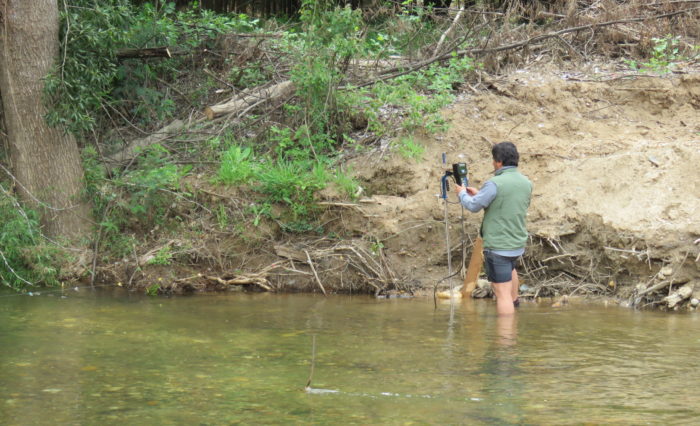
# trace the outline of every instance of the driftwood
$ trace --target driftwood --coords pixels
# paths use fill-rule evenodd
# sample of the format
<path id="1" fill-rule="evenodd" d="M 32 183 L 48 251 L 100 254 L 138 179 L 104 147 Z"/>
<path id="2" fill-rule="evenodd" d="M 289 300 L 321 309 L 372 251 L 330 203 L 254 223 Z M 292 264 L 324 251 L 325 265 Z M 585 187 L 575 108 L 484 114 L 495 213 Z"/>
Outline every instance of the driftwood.
<path id="1" fill-rule="evenodd" d="M 399 289 L 400 281 L 389 266 L 382 251 L 371 251 L 364 247 L 369 243 L 363 240 L 347 241 L 330 245 L 328 240 L 322 239 L 307 245 L 303 245 L 298 248 L 285 245 L 278 245 L 274 247 L 275 253 L 284 260 L 277 261 L 256 272 L 251 272 L 218 276 L 200 274 L 176 280 L 177 284 L 187 284 L 204 289 L 203 281 L 225 286 L 240 285 L 254 285 L 268 292 L 272 292 L 276 290 L 270 283 L 269 277 L 275 276 L 274 270 L 283 268 L 286 274 L 312 276 L 323 294 L 327 296 L 327 291 L 323 285 L 322 276 L 333 277 L 333 273 L 339 269 L 337 262 L 341 261 L 343 266 L 356 271 L 363 282 L 374 289 L 376 295 L 386 290 Z M 307 265 L 311 272 L 299 270 L 295 262 Z"/>
<path id="2" fill-rule="evenodd" d="M 319 271 L 310 259 L 317 259 L 316 263 L 320 264 L 331 259 L 342 260 L 344 264 L 357 272 L 363 278 L 363 282 L 374 288 L 376 295 L 393 287 L 398 287 L 400 282 L 395 275 L 381 250 L 374 252 L 365 248 L 366 241 L 347 241 L 329 246 L 327 240 L 321 240 L 314 243 L 315 248 L 299 248 L 279 245 L 274 247 L 276 255 L 284 258 L 308 264 L 312 270 L 315 281 L 325 294 L 325 289 L 321 281 L 321 274 L 327 271 Z M 295 271 L 301 273 L 303 271 Z"/>
<path id="3" fill-rule="evenodd" d="M 274 290 L 270 284 L 268 278 L 272 270 L 282 267 L 284 262 L 275 262 L 255 273 L 244 273 L 231 276 L 225 275 L 221 277 L 205 275 L 197 276 L 212 282 L 227 286 L 236 285 L 255 285 L 269 292 L 273 292 Z"/>
<path id="4" fill-rule="evenodd" d="M 285 81 L 268 87 L 264 87 L 256 89 L 243 96 L 239 96 L 227 102 L 211 106 L 205 108 L 204 113 L 209 120 L 227 114 L 233 114 L 238 113 L 252 107 L 268 102 L 284 98 L 290 96 L 294 91 L 294 86 L 291 81 Z"/>
<path id="5" fill-rule="evenodd" d="M 275 269 L 283 267 L 285 262 L 274 262 L 257 272 L 245 273 L 232 275 L 226 274 L 219 276 L 207 275 L 199 273 L 192 276 L 180 278 L 173 281 L 173 285 L 165 289 L 171 291 L 177 288 L 188 288 L 198 290 L 205 290 L 208 286 L 206 282 L 224 286 L 241 286 L 254 285 L 268 292 L 274 292 L 275 290 L 268 280 L 271 271 Z"/>
<path id="6" fill-rule="evenodd" d="M 203 278 L 226 286 L 235 285 L 256 285 L 264 289 L 269 292 L 273 292 L 274 290 L 269 284 L 266 273 L 259 273 L 255 274 L 245 274 L 237 275 L 231 278 L 225 278 L 203 275 Z"/>
<path id="7" fill-rule="evenodd" d="M 207 107 L 204 112 L 210 120 L 221 115 L 235 113 L 244 113 L 249 109 L 267 102 L 284 98 L 292 94 L 294 90 L 293 84 L 289 80 L 269 87 L 254 89 L 245 95 L 223 103 Z M 201 118 L 188 123 L 181 120 L 175 120 L 157 131 L 143 138 L 136 139 L 128 143 L 126 147 L 120 151 L 106 157 L 107 167 L 113 167 L 130 162 L 137 156 L 139 151 L 150 146 L 167 140 L 189 125 L 202 122 Z"/>
<path id="8" fill-rule="evenodd" d="M 693 294 L 694 286 L 692 282 L 681 287 L 677 290 L 668 296 L 663 298 L 662 301 L 668 308 L 673 308 L 686 299 L 687 299 Z"/>

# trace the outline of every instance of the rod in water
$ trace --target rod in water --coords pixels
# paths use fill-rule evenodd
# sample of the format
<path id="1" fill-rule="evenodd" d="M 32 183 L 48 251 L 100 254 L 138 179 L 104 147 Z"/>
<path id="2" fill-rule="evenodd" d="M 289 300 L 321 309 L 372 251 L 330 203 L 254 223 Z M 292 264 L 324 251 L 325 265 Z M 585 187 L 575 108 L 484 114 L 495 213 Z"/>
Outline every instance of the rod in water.
<path id="1" fill-rule="evenodd" d="M 307 390 L 310 389 L 313 375 L 314 372 L 315 358 L 316 335 L 314 334 L 312 337 L 312 355 L 310 369 L 310 373 L 305 387 Z"/>

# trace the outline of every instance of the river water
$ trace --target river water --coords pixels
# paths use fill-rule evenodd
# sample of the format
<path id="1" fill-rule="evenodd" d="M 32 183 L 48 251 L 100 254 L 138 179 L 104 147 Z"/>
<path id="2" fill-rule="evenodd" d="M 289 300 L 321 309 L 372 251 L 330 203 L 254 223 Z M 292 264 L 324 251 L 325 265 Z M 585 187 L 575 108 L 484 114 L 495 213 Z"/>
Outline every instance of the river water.
<path id="1" fill-rule="evenodd" d="M 497 318 L 493 302 L 467 300 L 435 307 L 431 298 L 379 300 L 368 297 L 254 294 L 214 294 L 169 298 L 82 289 L 28 296 L 0 293 L 0 425 L 54 424 L 277 424 L 300 423 L 337 424 L 466 424 L 692 423 L 700 420 L 700 371 L 696 359 L 700 343 L 700 315 L 636 311 L 603 305 L 571 305 L 561 308 L 525 303 L 511 321 Z M 305 390 L 314 351 L 315 361 L 310 392 Z"/>

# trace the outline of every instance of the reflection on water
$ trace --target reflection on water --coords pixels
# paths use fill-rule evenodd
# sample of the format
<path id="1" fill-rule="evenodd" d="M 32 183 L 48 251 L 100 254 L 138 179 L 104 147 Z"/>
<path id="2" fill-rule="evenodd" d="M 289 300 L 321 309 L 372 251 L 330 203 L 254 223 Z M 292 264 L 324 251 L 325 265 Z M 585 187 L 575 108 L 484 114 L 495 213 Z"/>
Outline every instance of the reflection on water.
<path id="1" fill-rule="evenodd" d="M 314 422 L 376 424 L 496 423 L 500 424 L 694 422 L 700 414 L 700 400 L 692 389 L 700 377 L 692 358 L 698 347 L 697 316 L 639 312 L 609 307 L 580 305 L 558 310 L 526 303 L 514 317 L 497 317 L 492 302 L 467 300 L 434 306 L 431 299 L 376 300 L 368 297 L 322 297 L 303 295 L 204 295 L 169 299 L 85 291 L 29 297 L 0 294 L 0 424 L 209 424 Z M 309 375 L 312 338 L 316 335 L 316 358 L 312 389 L 338 392 L 303 392 Z"/>
<path id="2" fill-rule="evenodd" d="M 517 340 L 517 315 L 505 315 L 497 317 L 497 331 L 498 341 L 500 345 L 505 346 L 511 346 L 516 344 Z"/>

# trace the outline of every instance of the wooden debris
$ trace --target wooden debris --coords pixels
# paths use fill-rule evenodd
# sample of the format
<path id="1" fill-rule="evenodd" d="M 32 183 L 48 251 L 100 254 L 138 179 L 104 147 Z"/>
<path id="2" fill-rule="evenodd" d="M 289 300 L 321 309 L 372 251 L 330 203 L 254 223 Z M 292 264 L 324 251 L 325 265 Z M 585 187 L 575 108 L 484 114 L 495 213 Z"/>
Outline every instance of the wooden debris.
<path id="1" fill-rule="evenodd" d="M 275 253 L 277 256 L 301 262 L 306 262 L 307 258 L 304 251 L 298 250 L 293 248 L 289 246 L 281 245 L 275 245 L 274 247 Z"/>
<path id="2" fill-rule="evenodd" d="M 117 49 L 116 54 L 117 58 L 121 59 L 138 58 L 148 58 L 159 57 L 172 58 L 172 53 L 166 45 L 162 47 L 146 48 L 127 48 Z"/>
<path id="3" fill-rule="evenodd" d="M 662 299 L 662 303 L 666 304 L 667 307 L 672 309 L 673 308 L 686 299 L 687 299 L 693 294 L 694 286 L 692 282 L 681 287 L 670 295 Z"/>
<path id="4" fill-rule="evenodd" d="M 305 250 L 304 252 L 306 255 L 307 261 L 310 267 L 319 286 L 324 296 L 328 296 L 323 285 L 317 273 L 308 251 Z"/>
<path id="5" fill-rule="evenodd" d="M 226 286 L 235 285 L 256 285 L 270 292 L 274 291 L 270 286 L 265 273 L 259 273 L 257 274 L 241 274 L 228 279 L 219 277 L 203 275 L 203 278 Z"/>
<path id="6" fill-rule="evenodd" d="M 168 139 L 185 127 L 185 123 L 181 120 L 174 120 L 174 121 L 157 131 L 143 138 L 131 141 L 124 149 L 116 153 L 106 157 L 106 159 L 110 165 L 122 164 L 130 161 L 135 158 L 139 151 L 149 146 L 159 143 Z"/>
<path id="7" fill-rule="evenodd" d="M 551 305 L 554 308 L 562 307 L 563 305 L 567 305 L 569 302 L 568 296 L 567 295 L 563 295 Z"/>
<path id="8" fill-rule="evenodd" d="M 386 290 L 399 287 L 400 280 L 396 277 L 381 249 L 375 252 L 366 248 L 367 242 L 363 240 L 351 240 L 329 245 L 329 240 L 321 239 L 300 249 L 294 247 L 278 245 L 273 248 L 278 256 L 294 261 L 298 261 L 309 265 L 315 280 L 325 293 L 321 279 L 324 271 L 317 269 L 317 265 L 340 261 L 363 277 L 363 282 L 372 287 L 377 295 Z M 304 271 L 292 271 L 303 275 Z M 310 260 L 315 258 L 315 264 Z"/>
<path id="9" fill-rule="evenodd" d="M 252 91 L 245 95 L 236 97 L 224 103 L 211 106 L 205 108 L 204 113 L 209 120 L 211 120 L 222 115 L 243 112 L 250 108 L 263 103 L 284 98 L 293 94 L 294 90 L 294 86 L 291 81 L 285 81 L 272 86 L 259 88 Z"/>
<path id="10" fill-rule="evenodd" d="M 229 276 L 228 274 L 221 277 L 208 275 L 202 275 L 198 274 L 194 276 L 177 280 L 177 282 L 181 283 L 198 281 L 202 279 L 222 285 L 226 286 L 239 285 L 255 285 L 269 292 L 274 292 L 274 288 L 270 284 L 268 278 L 272 270 L 282 267 L 287 262 L 275 262 L 255 273 L 245 273 Z"/>

